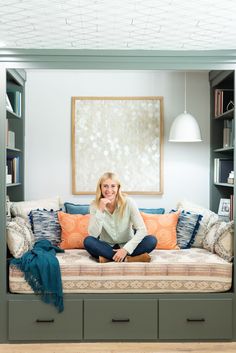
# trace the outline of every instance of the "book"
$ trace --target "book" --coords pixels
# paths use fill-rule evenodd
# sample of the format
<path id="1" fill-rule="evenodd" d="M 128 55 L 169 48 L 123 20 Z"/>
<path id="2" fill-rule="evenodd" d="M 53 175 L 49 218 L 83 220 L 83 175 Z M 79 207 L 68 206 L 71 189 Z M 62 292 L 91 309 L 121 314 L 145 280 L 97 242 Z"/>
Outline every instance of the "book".
<path id="1" fill-rule="evenodd" d="M 235 131 L 234 124 L 232 124 L 231 132 L 230 141 L 230 146 L 233 147 L 234 147 L 235 143 L 234 144 L 235 136 Z"/>
<path id="2" fill-rule="evenodd" d="M 233 146 L 232 135 L 232 120 L 224 120 L 223 137 L 223 146 L 224 148 L 231 147 Z"/>
<path id="3" fill-rule="evenodd" d="M 9 141 L 8 140 L 8 136 L 9 138 L 8 134 L 9 128 L 9 122 L 7 118 L 6 120 L 6 126 L 5 124 L 6 128 L 6 146 L 8 146 Z"/>
<path id="4" fill-rule="evenodd" d="M 222 93 L 220 92 L 223 92 L 219 89 L 215 89 L 214 100 L 215 105 L 214 108 L 214 116 L 216 117 L 220 115 L 220 114 L 221 106 L 220 108 L 221 101 L 221 97 Z"/>
<path id="5" fill-rule="evenodd" d="M 234 196 L 232 193 L 230 196 L 230 216 L 229 214 L 230 218 L 230 220 L 231 222 L 234 218 Z"/>
<path id="6" fill-rule="evenodd" d="M 7 94 L 8 97 L 14 113 L 20 117 L 21 117 L 22 112 L 21 101 L 22 98 L 21 93 L 20 91 L 8 91 Z"/>
<path id="7" fill-rule="evenodd" d="M 6 184 L 11 184 L 12 182 L 12 175 L 10 174 L 6 174 Z"/>
<path id="8" fill-rule="evenodd" d="M 15 132 L 10 130 L 8 132 L 8 140 L 7 138 L 8 144 L 6 145 L 10 148 L 15 148 Z"/>
<path id="9" fill-rule="evenodd" d="M 15 108 L 15 112 L 20 118 L 21 116 L 21 92 L 17 91 L 16 91 L 15 95 L 16 95 L 15 99 L 16 101 Z"/>
<path id="10" fill-rule="evenodd" d="M 14 158 L 14 162 L 15 174 L 15 183 L 19 183 L 20 181 L 20 160 L 19 156 L 18 156 Z"/>
<path id="11" fill-rule="evenodd" d="M 214 161 L 214 183 L 219 183 L 219 158 L 215 158 Z"/>

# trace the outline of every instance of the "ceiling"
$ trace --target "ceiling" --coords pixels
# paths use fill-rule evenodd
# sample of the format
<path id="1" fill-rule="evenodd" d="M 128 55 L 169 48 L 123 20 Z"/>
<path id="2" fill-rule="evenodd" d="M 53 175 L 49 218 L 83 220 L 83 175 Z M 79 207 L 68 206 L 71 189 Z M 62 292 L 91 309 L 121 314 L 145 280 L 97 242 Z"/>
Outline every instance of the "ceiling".
<path id="1" fill-rule="evenodd" d="M 161 50 L 217 50 L 236 49 L 236 0 L 230 0 L 107 0 L 5 0 L 0 2 L 0 44 L 1 48 L 48 49 L 82 49 Z"/>

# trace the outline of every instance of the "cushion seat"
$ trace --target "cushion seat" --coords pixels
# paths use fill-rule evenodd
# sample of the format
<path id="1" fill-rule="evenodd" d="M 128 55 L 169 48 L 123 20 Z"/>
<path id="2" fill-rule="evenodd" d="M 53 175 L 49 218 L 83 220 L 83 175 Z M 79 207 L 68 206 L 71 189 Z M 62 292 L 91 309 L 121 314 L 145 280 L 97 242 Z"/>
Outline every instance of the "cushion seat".
<path id="1" fill-rule="evenodd" d="M 231 288 L 232 282 L 232 264 L 226 261 L 217 255 L 210 252 L 204 249 L 194 248 L 181 250 L 154 250 L 151 254 L 152 259 L 150 263 L 116 263 L 112 262 L 104 263 L 99 263 L 94 259 L 90 257 L 86 250 L 82 249 L 65 250 L 65 253 L 57 254 L 60 265 L 64 293 L 102 293 L 106 292 L 115 293 L 138 293 L 205 292 L 222 292 L 227 291 Z M 12 293 L 32 293 L 31 289 L 24 279 L 23 273 L 11 264 L 9 274 L 9 288 Z"/>

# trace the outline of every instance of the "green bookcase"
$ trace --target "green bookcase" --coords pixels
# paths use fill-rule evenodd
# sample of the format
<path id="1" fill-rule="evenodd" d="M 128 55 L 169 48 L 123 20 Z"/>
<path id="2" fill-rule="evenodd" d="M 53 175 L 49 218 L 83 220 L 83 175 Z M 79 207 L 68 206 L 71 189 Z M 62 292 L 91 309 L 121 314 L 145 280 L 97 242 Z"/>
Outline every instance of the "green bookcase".
<path id="1" fill-rule="evenodd" d="M 7 102 L 6 117 L 6 174 L 8 174 L 8 179 L 6 179 L 7 193 L 11 201 L 20 201 L 24 199 L 24 80 L 15 69 L 7 71 L 6 86 L 6 98 Z"/>
<path id="2" fill-rule="evenodd" d="M 235 85 L 234 81 L 235 79 L 233 70 L 225 70 L 221 71 L 211 71 L 209 74 L 211 94 L 211 120 L 210 124 L 211 128 L 211 164 L 210 187 L 210 209 L 217 213 L 221 199 L 231 199 L 231 207 L 233 202 L 234 188 L 234 183 L 229 183 L 228 180 L 229 172 L 234 169 L 234 150 L 235 112 L 234 105 Z"/>

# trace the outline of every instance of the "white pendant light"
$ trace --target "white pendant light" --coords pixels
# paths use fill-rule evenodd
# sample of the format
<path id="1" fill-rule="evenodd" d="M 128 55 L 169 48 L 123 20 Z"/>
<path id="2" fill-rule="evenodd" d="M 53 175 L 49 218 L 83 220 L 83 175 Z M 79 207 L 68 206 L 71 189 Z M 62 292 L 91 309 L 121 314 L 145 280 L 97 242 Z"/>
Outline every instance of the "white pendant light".
<path id="1" fill-rule="evenodd" d="M 200 142 L 202 141 L 201 136 L 201 134 L 199 126 L 196 120 L 191 114 L 187 113 L 186 108 L 186 71 L 185 73 L 185 106 L 184 113 L 181 114 L 176 117 L 173 122 L 171 126 L 169 137 L 169 141 L 172 142 Z"/>

